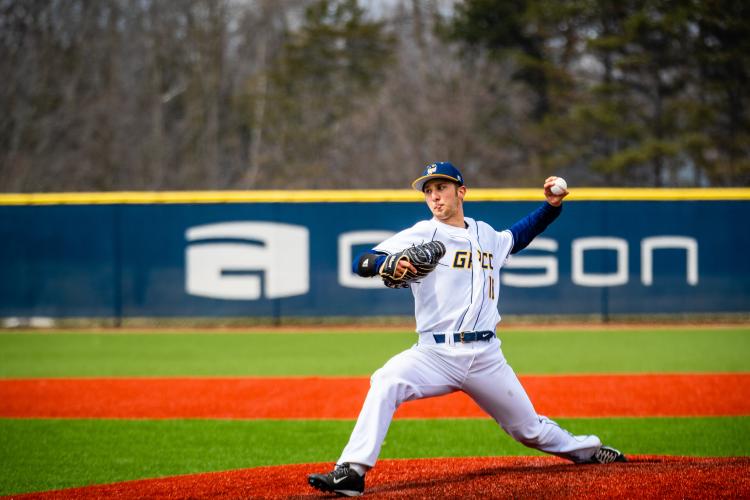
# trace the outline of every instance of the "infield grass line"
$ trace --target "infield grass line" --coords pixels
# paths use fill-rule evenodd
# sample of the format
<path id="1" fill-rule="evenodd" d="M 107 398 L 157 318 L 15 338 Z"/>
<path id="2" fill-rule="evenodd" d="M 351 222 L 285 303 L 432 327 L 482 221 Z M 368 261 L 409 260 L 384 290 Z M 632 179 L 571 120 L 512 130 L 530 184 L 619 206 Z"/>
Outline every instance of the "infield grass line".
<path id="1" fill-rule="evenodd" d="M 211 420 L 0 419 L 0 462 L 4 470 L 0 477 L 0 495 L 115 482 L 119 481 L 272 465 L 336 461 L 354 425 L 353 420 L 311 420 L 307 421 L 261 420 L 245 421 Z M 558 423 L 575 434 L 598 434 L 604 442 L 620 449 L 627 454 L 717 456 L 750 456 L 750 417 L 717 417 L 710 418 L 558 419 Z M 437 419 L 433 420 L 396 420 L 392 424 L 381 453 L 381 459 L 398 458 L 542 455 L 513 441 L 490 419 Z"/>
<path id="2" fill-rule="evenodd" d="M 184 376 L 368 376 L 392 356 L 414 344 L 418 338 L 413 332 L 391 333 L 358 330 L 350 333 L 328 333 L 316 331 L 297 335 L 220 333 L 204 334 L 153 333 L 128 335 L 59 333 L 0 334 L 0 378 Z M 650 329 L 596 329 L 561 331 L 529 330 L 500 331 L 503 352 L 518 374 L 653 373 L 750 372 L 750 327 L 739 326 L 734 328 Z"/>

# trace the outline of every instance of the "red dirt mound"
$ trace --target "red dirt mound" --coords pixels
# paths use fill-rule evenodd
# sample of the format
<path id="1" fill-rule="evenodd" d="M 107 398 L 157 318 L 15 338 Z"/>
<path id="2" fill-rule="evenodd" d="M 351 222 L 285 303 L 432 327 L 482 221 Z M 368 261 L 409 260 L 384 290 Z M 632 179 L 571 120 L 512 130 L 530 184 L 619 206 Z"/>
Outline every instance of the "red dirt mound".
<path id="1" fill-rule="evenodd" d="M 702 498 L 750 498 L 750 457 L 730 458 L 666 457 L 635 456 L 627 464 L 595 465 L 574 465 L 560 459 L 546 457 L 506 457 L 399 460 L 383 460 L 368 476 L 366 495 L 373 498 L 549 498 L 635 498 L 641 499 Z M 305 464 L 250 469 L 127 482 L 15 496 L 11 498 L 30 500 L 71 500 L 100 499 L 117 500 L 150 498 L 171 499 L 282 499 L 331 498 L 307 486 L 306 474 L 327 471 L 332 464 Z"/>

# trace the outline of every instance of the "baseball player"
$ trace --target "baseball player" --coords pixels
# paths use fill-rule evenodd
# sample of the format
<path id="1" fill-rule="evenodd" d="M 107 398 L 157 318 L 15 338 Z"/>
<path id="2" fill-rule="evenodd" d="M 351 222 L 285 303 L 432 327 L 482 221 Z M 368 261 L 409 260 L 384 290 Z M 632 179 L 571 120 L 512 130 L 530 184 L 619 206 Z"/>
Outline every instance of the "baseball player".
<path id="1" fill-rule="evenodd" d="M 366 472 L 375 464 L 395 410 L 405 401 L 438 396 L 458 391 L 464 391 L 511 436 L 526 446 L 579 463 L 603 464 L 626 461 L 625 456 L 616 449 L 606 446 L 594 435 L 573 435 L 548 418 L 537 414 L 518 378 L 504 357 L 495 330 L 498 323 L 499 273 L 508 256 L 523 249 L 560 215 L 567 190 L 556 196 L 551 190 L 555 177 L 547 178 L 544 184 L 545 204 L 500 233 L 487 224 L 464 216 L 463 201 L 467 191 L 462 174 L 450 162 L 429 165 L 411 185 L 422 192 L 433 217 L 400 232 L 355 259 L 352 267 L 362 277 L 381 276 L 388 287 L 410 287 L 414 297 L 418 344 L 392 358 L 372 375 L 370 388 L 353 431 L 333 471 L 308 476 L 308 484 L 320 490 L 346 496 L 358 496 L 364 492 Z M 409 253 L 409 249 L 423 250 L 421 254 Z"/>

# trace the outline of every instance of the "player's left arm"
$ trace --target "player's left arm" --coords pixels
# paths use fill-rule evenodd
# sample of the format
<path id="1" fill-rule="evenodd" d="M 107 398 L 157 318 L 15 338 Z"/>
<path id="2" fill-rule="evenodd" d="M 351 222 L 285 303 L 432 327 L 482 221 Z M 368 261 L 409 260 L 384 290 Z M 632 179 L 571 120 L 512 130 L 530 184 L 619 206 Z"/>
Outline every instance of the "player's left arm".
<path id="1" fill-rule="evenodd" d="M 528 246 L 534 238 L 543 232 L 553 221 L 557 219 L 562 211 L 562 206 L 563 198 L 569 194 L 567 190 L 558 196 L 551 192 L 551 188 L 556 178 L 553 176 L 546 179 L 544 185 L 544 191 L 546 202 L 541 206 L 531 213 L 515 223 L 509 229 L 513 236 L 514 243 L 510 253 L 514 254 L 522 250 Z"/>
<path id="2" fill-rule="evenodd" d="M 372 277 L 377 275 L 380 268 L 383 264 L 387 256 L 385 252 L 380 252 L 370 249 L 360 254 L 354 258 L 352 265 L 353 272 L 363 277 Z"/>
<path id="3" fill-rule="evenodd" d="M 352 264 L 352 271 L 362 277 L 372 277 L 380 275 L 388 258 L 409 246 L 420 244 L 430 240 L 434 230 L 428 221 L 422 221 L 399 232 L 372 248 L 361 253 L 354 258 Z M 397 277 L 409 272 L 416 273 L 417 269 L 406 259 L 399 259 L 395 268 L 388 267 L 388 271 L 393 271 Z"/>
<path id="4" fill-rule="evenodd" d="M 352 271 L 362 277 L 373 277 L 379 275 L 380 271 L 383 267 L 388 256 L 388 254 L 371 249 L 360 254 L 353 260 Z M 409 272 L 416 273 L 416 269 L 409 261 L 403 260 L 399 260 L 396 265 L 395 274 L 399 276 Z"/>

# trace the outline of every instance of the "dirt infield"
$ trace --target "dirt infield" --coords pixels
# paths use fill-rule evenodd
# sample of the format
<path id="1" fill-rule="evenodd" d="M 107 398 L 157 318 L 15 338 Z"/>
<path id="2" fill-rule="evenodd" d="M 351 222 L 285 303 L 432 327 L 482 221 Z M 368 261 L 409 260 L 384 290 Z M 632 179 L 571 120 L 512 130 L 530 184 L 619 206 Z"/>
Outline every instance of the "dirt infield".
<path id="1" fill-rule="evenodd" d="M 750 457 L 732 458 L 708 458 L 635 456 L 627 464 L 595 465 L 574 465 L 553 457 L 509 457 L 384 460 L 368 475 L 366 495 L 372 498 L 407 498 L 414 499 L 459 498 L 556 498 L 594 499 L 598 498 L 678 499 L 701 498 L 750 498 Z M 328 470 L 331 464 L 305 464 L 250 469 L 134 481 L 6 497 L 27 500 L 125 500 L 151 498 L 168 499 L 298 499 L 331 498 L 312 489 L 306 483 L 306 474 Z"/>
<path id="2" fill-rule="evenodd" d="M 331 395 L 331 378 L 114 378 L 110 379 L 44 379 L 0 380 L 0 417 L 29 418 L 236 418 L 318 419 L 329 418 L 356 419 L 369 386 L 368 378 L 334 378 L 336 385 L 348 387 L 345 395 Z M 647 375 L 524 376 L 520 378 L 540 414 L 557 417 L 723 416 L 750 415 L 750 374 L 661 374 Z M 396 413 L 396 418 L 485 417 L 475 403 L 461 392 L 447 396 L 405 403 Z"/>

